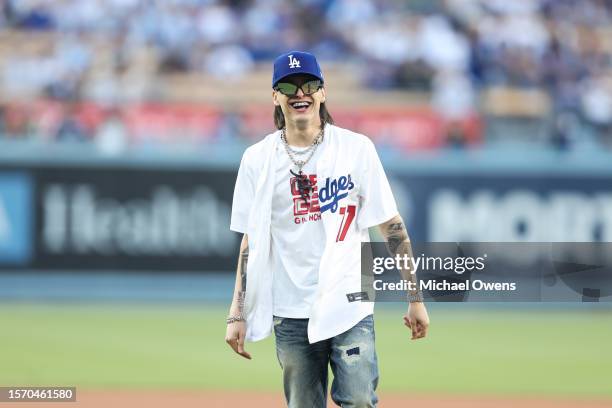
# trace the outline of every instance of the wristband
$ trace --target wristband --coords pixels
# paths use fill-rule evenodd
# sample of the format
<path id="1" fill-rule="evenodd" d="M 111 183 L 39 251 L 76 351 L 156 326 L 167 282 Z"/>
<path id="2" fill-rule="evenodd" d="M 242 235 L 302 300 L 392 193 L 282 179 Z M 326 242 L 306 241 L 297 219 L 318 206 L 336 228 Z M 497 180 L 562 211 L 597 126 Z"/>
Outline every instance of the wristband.
<path id="1" fill-rule="evenodd" d="M 408 294 L 407 298 L 409 303 L 422 302 L 423 302 L 423 296 L 421 291 L 418 291 L 414 293 L 408 293 Z"/>
<path id="2" fill-rule="evenodd" d="M 230 316 L 226 318 L 226 323 L 229 324 L 236 322 L 245 321 L 247 320 L 241 315 L 237 315 L 239 316 Z"/>

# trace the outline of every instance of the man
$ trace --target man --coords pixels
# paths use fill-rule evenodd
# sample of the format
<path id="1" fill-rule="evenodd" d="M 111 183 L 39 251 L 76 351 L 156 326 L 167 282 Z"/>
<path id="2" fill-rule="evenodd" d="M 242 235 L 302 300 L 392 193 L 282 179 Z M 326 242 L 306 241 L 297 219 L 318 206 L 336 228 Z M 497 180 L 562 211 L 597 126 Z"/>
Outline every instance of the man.
<path id="1" fill-rule="evenodd" d="M 323 75 L 316 59 L 312 54 L 296 51 L 279 56 L 274 63 L 273 82 L 274 123 L 279 130 L 247 149 L 242 158 L 235 188 L 230 229 L 244 234 L 240 247 L 234 296 L 227 321 L 226 341 L 235 352 L 246 358 L 252 358 L 244 347 L 244 340 L 258 341 L 275 331 L 277 356 L 283 371 L 285 397 L 289 407 L 326 407 L 328 363 L 334 375 L 331 392 L 334 402 L 343 407 L 374 407 L 377 403 L 378 366 L 374 345 L 373 304 L 361 290 L 360 242 L 369 241 L 368 228 L 378 225 L 393 254 L 412 256 L 409 238 L 374 146 L 368 138 L 333 125 L 333 120 L 327 109 Z M 424 338 L 430 322 L 419 292 L 408 294 L 410 303 L 403 322 L 412 330 L 412 339 Z M 403 270 L 404 278 L 415 281 L 415 275 Z"/>

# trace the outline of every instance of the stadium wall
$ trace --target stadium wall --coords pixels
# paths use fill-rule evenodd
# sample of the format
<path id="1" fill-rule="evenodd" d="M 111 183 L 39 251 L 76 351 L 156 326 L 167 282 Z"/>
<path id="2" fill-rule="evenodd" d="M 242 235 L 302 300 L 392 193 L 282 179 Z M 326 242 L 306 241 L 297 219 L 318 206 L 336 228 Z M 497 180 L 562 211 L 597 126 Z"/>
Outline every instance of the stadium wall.
<path id="1" fill-rule="evenodd" d="M 4 151 L 0 161 L 0 271 L 156 271 L 201 273 L 233 270 L 239 237 L 228 229 L 235 175 L 241 152 L 184 156 L 163 160 L 154 154 L 137 157 L 108 158 L 91 151 L 79 154 L 16 152 L 12 155 Z M 525 154 L 475 157 L 469 152 L 440 153 L 434 158 L 421 156 L 406 159 L 381 154 L 403 216 L 407 223 L 414 241 L 535 241 L 612 241 L 612 161 L 607 157 L 589 156 L 589 160 L 566 160 L 566 165 L 545 155 L 530 157 L 525 163 Z"/>

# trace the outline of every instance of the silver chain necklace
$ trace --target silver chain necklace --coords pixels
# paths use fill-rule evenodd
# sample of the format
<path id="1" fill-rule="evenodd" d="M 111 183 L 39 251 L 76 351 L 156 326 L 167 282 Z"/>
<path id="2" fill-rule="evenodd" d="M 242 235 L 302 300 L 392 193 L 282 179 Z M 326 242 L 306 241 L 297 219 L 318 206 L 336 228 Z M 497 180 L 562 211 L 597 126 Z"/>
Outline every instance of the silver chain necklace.
<path id="1" fill-rule="evenodd" d="M 285 147 L 285 149 L 290 159 L 297 168 L 298 170 L 297 175 L 302 175 L 302 169 L 310 160 L 313 156 L 319 144 L 323 141 L 324 129 L 322 129 L 318 135 L 313 141 L 311 145 L 306 149 L 302 151 L 297 151 L 292 149 L 289 145 L 286 138 L 285 127 L 281 131 L 281 139 Z M 300 160 L 295 157 L 295 155 L 305 155 L 308 154 L 308 155 L 304 160 Z M 291 170 L 290 173 L 295 174 Z"/>

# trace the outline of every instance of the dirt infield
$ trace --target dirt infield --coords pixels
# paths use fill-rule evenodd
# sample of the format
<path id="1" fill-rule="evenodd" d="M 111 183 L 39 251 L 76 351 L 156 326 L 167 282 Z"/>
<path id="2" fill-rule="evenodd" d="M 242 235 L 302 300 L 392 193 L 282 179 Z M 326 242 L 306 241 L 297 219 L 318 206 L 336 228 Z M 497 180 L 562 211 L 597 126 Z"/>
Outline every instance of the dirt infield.
<path id="1" fill-rule="evenodd" d="M 281 395 L 268 393 L 251 393 L 196 391 L 77 391 L 77 403 L 53 403 L 52 407 L 82 408 L 131 408 L 135 407 L 160 408 L 217 408 L 238 407 L 261 408 L 281 407 L 285 406 L 284 400 Z M 591 399 L 561 398 L 557 399 L 533 397 L 511 397 L 441 396 L 382 394 L 379 408 L 403 408 L 407 406 L 430 408 L 548 408 L 612 408 L 612 399 Z M 0 408 L 14 408 L 39 407 L 44 403 L 29 404 L 25 403 L 17 403 L 5 404 L 0 403 Z M 330 400 L 328 407 L 336 407 Z"/>

